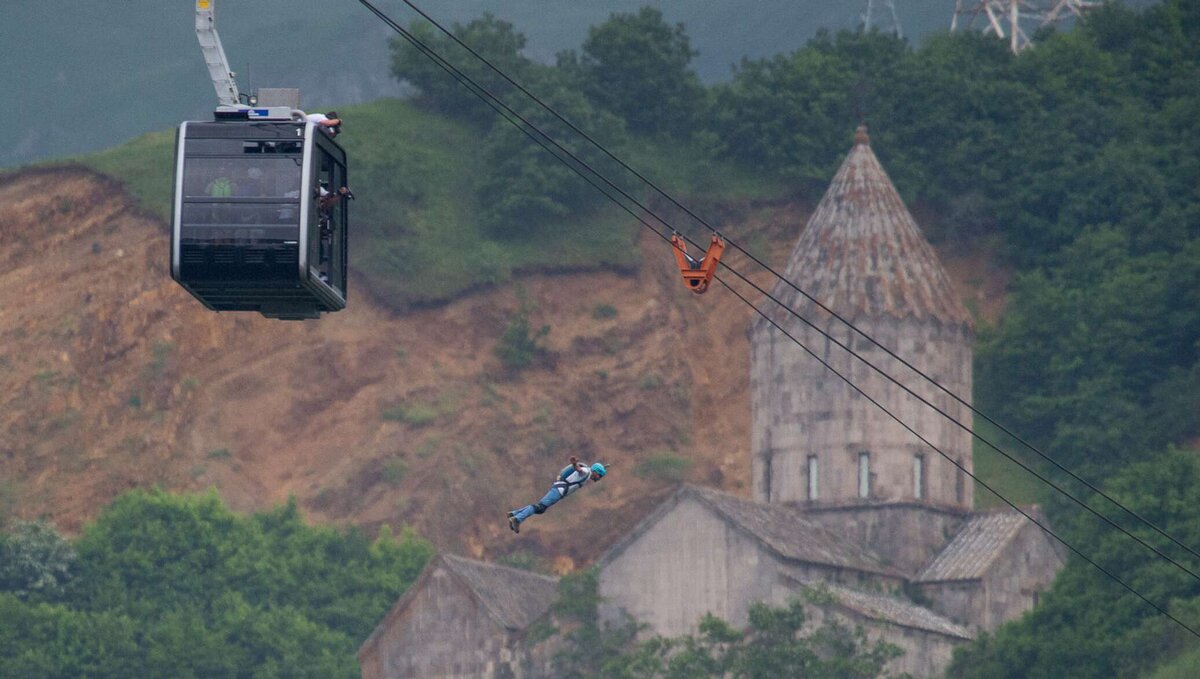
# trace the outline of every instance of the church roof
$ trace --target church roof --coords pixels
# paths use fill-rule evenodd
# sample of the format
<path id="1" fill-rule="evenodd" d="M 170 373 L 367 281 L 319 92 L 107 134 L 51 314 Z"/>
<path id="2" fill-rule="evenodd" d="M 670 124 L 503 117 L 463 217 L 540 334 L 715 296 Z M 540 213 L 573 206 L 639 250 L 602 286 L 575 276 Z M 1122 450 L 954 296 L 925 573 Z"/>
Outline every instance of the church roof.
<path id="1" fill-rule="evenodd" d="M 807 563 L 843 568 L 895 577 L 905 577 L 900 571 L 885 564 L 878 555 L 856 542 L 843 539 L 807 518 L 801 510 L 785 505 L 760 503 L 737 497 L 716 490 L 689 485 L 685 485 L 645 519 L 628 535 L 613 546 L 601 561 L 606 562 L 612 559 L 662 518 L 671 509 L 684 499 L 691 498 L 708 507 L 725 520 L 754 537 L 782 558 Z"/>
<path id="2" fill-rule="evenodd" d="M 865 126 L 859 128 L 853 147 L 838 170 L 791 253 L 785 272 L 786 278 L 843 317 L 849 318 L 889 316 L 971 327 L 972 320 L 939 261 L 872 150 Z M 773 291 L 774 296 L 805 316 L 817 310 L 812 302 L 780 280 Z M 771 316 L 782 321 L 781 311 L 771 303 Z"/>
<path id="3" fill-rule="evenodd" d="M 868 618 L 904 627 L 943 634 L 964 639 L 974 638 L 968 629 L 929 609 L 898 597 L 876 592 L 868 592 L 823 581 L 802 580 L 794 578 L 801 585 L 814 590 L 829 592 L 837 605 Z"/>
<path id="4" fill-rule="evenodd" d="M 410 604 L 432 573 L 441 568 L 455 576 L 482 605 L 491 617 L 503 628 L 515 631 L 523 630 L 547 612 L 557 597 L 557 579 L 525 571 L 446 554 L 442 554 L 431 559 L 416 580 L 393 605 L 359 649 L 360 659 L 374 647 L 381 635 Z"/>
<path id="5" fill-rule="evenodd" d="M 991 565 L 1002 552 L 1017 536 L 1028 521 L 1015 511 L 999 511 L 972 515 L 957 534 L 916 576 L 915 582 L 935 582 L 979 579 L 983 577 Z"/>
<path id="6" fill-rule="evenodd" d="M 498 622 L 507 629 L 522 630 L 547 612 L 557 597 L 557 579 L 526 571 L 445 554 L 443 559 L 447 569 L 456 574 L 470 588 Z"/>

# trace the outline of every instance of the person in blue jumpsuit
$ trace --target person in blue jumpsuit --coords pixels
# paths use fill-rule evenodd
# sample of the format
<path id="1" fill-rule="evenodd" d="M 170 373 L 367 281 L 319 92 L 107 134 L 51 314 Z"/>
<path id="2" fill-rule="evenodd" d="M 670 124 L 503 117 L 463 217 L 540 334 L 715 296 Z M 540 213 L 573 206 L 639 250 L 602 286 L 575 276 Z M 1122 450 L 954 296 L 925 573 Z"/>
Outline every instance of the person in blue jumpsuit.
<path id="1" fill-rule="evenodd" d="M 564 497 L 584 485 L 589 481 L 597 482 L 607 474 L 606 466 L 598 462 L 590 465 L 572 456 L 569 465 L 562 470 L 548 492 L 539 502 L 508 512 L 508 520 L 509 526 L 514 533 L 519 533 L 521 523 L 534 514 L 543 514 L 547 508 L 556 503 Z"/>

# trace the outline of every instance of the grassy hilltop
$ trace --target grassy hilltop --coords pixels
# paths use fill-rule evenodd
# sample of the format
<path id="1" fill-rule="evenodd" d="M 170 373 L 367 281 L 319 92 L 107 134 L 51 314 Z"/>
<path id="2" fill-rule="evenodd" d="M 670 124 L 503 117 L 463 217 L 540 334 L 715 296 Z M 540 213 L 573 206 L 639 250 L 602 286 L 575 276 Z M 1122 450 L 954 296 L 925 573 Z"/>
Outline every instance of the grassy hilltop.
<path id="1" fill-rule="evenodd" d="M 364 277 L 369 292 L 393 308 L 444 301 L 473 288 L 504 282 L 520 271 L 578 271 L 601 268 L 629 271 L 636 267 L 641 257 L 634 239 L 639 225 L 628 213 L 613 205 L 537 225 L 534 238 L 499 238 L 489 235 L 480 222 L 488 207 L 477 195 L 485 163 L 479 154 L 487 133 L 476 126 L 425 110 L 410 101 L 388 99 L 339 109 L 347 125 L 338 140 L 348 151 L 353 188 L 358 199 L 353 205 L 351 239 L 353 269 Z M 687 145 L 649 138 L 630 144 L 626 161 L 670 190 L 690 197 L 703 190 L 705 200 L 735 202 L 785 194 L 784 183 L 727 162 L 715 164 Z M 174 132 L 149 133 L 109 150 L 76 158 L 77 162 L 122 181 L 148 212 L 169 219 Z M 649 198 L 644 190 L 635 194 L 643 203 Z M 545 153 L 546 164 L 557 163 Z M 589 192 L 582 179 L 574 179 Z"/>

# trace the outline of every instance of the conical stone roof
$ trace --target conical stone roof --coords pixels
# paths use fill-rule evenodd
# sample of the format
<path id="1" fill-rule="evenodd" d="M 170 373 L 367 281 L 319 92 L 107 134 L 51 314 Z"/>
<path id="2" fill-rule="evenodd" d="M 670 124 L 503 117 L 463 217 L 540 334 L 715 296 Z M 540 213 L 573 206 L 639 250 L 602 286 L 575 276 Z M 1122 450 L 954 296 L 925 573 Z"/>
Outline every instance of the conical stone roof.
<path id="1" fill-rule="evenodd" d="M 971 316 L 956 294 L 946 273 L 871 148 L 865 126 L 858 127 L 855 142 L 796 244 L 785 270 L 786 278 L 848 320 L 888 316 L 972 327 Z M 772 294 L 812 321 L 822 317 L 814 303 L 782 282 L 777 283 Z M 768 300 L 766 306 L 775 320 L 784 321 L 784 313 Z"/>

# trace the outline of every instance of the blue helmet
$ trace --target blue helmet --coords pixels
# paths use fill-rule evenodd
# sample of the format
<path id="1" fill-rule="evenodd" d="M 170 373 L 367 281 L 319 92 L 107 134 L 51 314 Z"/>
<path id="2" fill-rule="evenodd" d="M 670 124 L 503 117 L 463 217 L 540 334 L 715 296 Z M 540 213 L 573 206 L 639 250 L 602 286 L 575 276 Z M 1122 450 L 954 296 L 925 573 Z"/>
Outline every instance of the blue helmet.
<path id="1" fill-rule="evenodd" d="M 598 462 L 591 465 L 590 470 L 595 473 L 602 477 L 606 475 L 607 471 L 604 465 Z"/>

